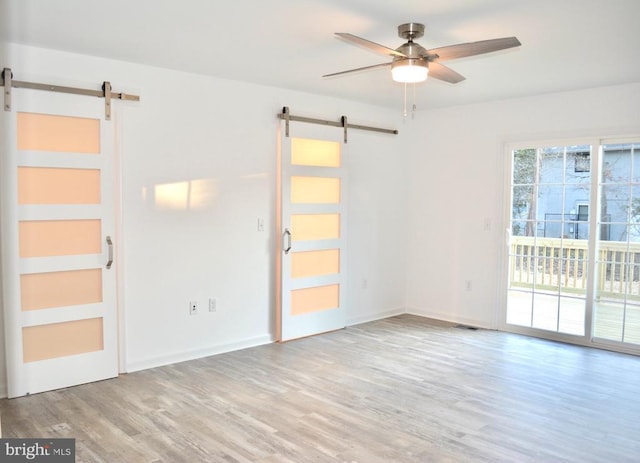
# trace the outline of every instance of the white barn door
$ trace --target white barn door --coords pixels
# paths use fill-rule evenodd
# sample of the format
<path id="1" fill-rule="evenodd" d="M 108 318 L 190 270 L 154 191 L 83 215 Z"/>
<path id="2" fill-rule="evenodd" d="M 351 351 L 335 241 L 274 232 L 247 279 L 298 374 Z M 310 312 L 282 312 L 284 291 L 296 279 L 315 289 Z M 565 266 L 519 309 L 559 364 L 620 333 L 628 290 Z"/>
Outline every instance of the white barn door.
<path id="1" fill-rule="evenodd" d="M 11 112 L 3 112 L 4 139 L 2 162 L 2 266 L 8 390 L 10 398 L 113 377 L 118 375 L 116 291 L 115 267 L 109 263 L 114 253 L 114 232 L 113 129 L 110 122 L 104 120 L 104 102 L 98 98 L 13 88 Z"/>
<path id="2" fill-rule="evenodd" d="M 346 324 L 346 296 L 347 174 L 343 159 L 345 145 L 341 140 L 343 132 L 335 128 L 304 124 L 297 124 L 291 127 L 291 137 L 281 134 L 279 154 L 279 194 L 280 214 L 279 267 L 278 341 L 284 341 L 343 328 Z"/>

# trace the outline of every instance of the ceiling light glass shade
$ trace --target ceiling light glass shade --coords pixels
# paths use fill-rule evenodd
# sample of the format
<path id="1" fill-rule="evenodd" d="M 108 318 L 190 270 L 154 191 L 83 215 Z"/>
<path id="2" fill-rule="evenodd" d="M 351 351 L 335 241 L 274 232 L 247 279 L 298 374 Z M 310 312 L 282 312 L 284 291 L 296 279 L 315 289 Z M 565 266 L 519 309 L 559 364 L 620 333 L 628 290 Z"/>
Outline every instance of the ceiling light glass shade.
<path id="1" fill-rule="evenodd" d="M 401 59 L 393 62 L 391 70 L 392 74 L 392 79 L 397 82 L 406 83 L 414 83 L 426 81 L 428 74 L 428 66 L 427 62 L 421 59 L 416 59 L 410 58 L 408 59 Z"/>

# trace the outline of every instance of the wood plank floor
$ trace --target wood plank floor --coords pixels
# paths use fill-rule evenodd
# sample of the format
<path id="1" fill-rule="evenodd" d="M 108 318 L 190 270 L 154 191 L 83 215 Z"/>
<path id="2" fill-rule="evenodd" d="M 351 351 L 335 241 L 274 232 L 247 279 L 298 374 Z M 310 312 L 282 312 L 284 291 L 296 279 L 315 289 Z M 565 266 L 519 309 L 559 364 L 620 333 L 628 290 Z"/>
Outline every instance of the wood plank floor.
<path id="1" fill-rule="evenodd" d="M 403 315 L 281 345 L 268 345 L 121 376 L 120 378 L 17 399 L 0 401 L 3 437 L 76 437 L 77 462 L 248 462 L 271 463 L 306 462 L 386 463 L 391 462 L 599 462 L 640 462 L 640 357 L 562 344 L 500 332 L 456 328 L 413 316 Z"/>

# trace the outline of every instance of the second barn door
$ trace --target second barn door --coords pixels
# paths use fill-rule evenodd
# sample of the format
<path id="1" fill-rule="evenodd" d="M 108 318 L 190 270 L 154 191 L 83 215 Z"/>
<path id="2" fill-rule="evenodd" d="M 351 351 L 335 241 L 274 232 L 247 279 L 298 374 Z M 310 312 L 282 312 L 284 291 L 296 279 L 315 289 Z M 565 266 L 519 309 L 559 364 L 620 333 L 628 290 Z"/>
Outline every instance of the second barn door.
<path id="1" fill-rule="evenodd" d="M 280 136 L 278 189 L 279 195 L 279 274 L 278 341 L 284 341 L 343 328 L 346 324 L 346 269 L 347 177 L 344 165 L 344 149 L 346 145 L 341 142 L 342 131 L 331 127 L 303 124 L 292 127 L 290 137 Z"/>

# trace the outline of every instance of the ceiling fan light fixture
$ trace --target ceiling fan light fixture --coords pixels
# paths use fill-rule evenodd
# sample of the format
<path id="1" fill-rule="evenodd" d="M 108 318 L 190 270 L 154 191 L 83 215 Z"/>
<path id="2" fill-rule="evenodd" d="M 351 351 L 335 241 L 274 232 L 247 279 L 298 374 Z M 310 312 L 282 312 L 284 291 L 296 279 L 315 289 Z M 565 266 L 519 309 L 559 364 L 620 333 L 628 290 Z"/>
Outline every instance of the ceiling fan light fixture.
<path id="1" fill-rule="evenodd" d="M 392 64 L 391 70 L 392 74 L 392 79 L 397 82 L 404 83 L 417 83 L 425 81 L 428 76 L 428 65 L 425 60 L 418 58 L 405 58 L 396 60 Z"/>

